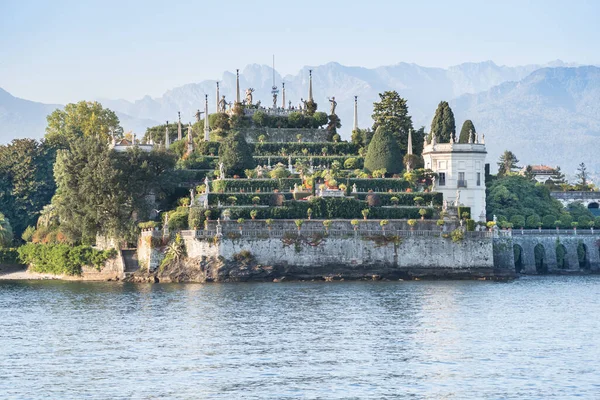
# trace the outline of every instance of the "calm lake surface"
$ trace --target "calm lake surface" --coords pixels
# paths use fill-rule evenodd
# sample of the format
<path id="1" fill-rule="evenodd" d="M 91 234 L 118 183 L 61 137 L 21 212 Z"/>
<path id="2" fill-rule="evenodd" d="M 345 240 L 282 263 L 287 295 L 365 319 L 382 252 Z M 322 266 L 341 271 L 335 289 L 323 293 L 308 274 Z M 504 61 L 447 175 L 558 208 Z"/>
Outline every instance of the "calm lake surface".
<path id="1" fill-rule="evenodd" d="M 139 284 L 44 281 L 0 281 L 0 399 L 119 399 L 123 398 L 148 399 L 274 399 L 297 398 L 322 399 L 527 399 L 600 398 L 600 276 L 592 277 L 546 277 L 524 278 L 511 283 L 475 282 L 361 282 L 253 284 Z"/>

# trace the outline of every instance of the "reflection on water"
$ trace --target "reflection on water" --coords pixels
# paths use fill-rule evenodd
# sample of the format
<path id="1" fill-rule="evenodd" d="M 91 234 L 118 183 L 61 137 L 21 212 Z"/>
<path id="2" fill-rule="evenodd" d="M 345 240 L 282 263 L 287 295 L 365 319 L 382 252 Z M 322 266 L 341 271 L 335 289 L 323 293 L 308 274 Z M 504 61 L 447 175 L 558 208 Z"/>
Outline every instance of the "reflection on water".
<path id="1" fill-rule="evenodd" d="M 0 282 L 0 398 L 183 398 L 187 399 L 282 398 L 419 398 L 430 399 L 565 398 L 575 396 L 596 399 L 600 391 L 599 346 L 600 277 L 546 277 L 522 279 L 511 283 L 471 282 L 362 282 L 258 284 L 169 285 L 65 282 L 54 281 Z"/>

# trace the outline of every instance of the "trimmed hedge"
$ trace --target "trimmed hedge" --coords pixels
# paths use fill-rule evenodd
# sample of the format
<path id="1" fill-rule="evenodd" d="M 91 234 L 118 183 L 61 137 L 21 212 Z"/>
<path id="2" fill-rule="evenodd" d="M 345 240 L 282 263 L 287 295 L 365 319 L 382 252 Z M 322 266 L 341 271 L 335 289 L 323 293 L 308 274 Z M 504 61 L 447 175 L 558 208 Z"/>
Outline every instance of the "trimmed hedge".
<path id="1" fill-rule="evenodd" d="M 217 205 L 220 200 L 222 205 L 226 205 L 230 204 L 229 197 L 234 196 L 236 199 L 236 205 L 253 205 L 252 199 L 257 196 L 260 200 L 257 205 L 272 205 L 273 201 L 275 195 L 283 195 L 285 198 L 285 200 L 292 200 L 293 194 L 289 192 L 283 193 L 259 193 L 209 193 L 209 205 Z"/>
<path id="2" fill-rule="evenodd" d="M 303 155 L 302 150 L 307 148 L 309 156 L 322 156 L 322 149 L 326 147 L 328 156 L 339 155 L 354 155 L 358 154 L 358 146 L 352 143 L 344 142 L 337 143 L 327 142 L 314 143 L 306 142 L 299 143 L 295 142 L 282 143 L 268 142 L 263 143 L 254 143 L 254 155 L 257 156 L 280 155 L 282 150 L 286 150 L 286 155 Z"/>
<path id="3" fill-rule="evenodd" d="M 423 207 L 405 208 L 371 207 L 368 217 L 370 219 L 420 219 L 421 215 L 419 213 L 419 209 L 424 208 L 427 212 L 424 219 L 431 219 L 434 214 L 434 210 L 430 208 Z"/>
<path id="4" fill-rule="evenodd" d="M 252 193 L 259 189 L 263 192 L 271 192 L 276 189 L 282 191 L 286 191 L 294 187 L 294 184 L 301 185 L 303 181 L 299 178 L 283 178 L 279 179 L 235 179 L 213 180 L 211 183 L 211 191 L 214 193 L 218 193 L 221 189 L 224 192 L 234 193 L 242 191 Z"/>
<path id="5" fill-rule="evenodd" d="M 72 275 L 81 275 L 82 271 L 82 266 L 86 265 L 93 266 L 100 270 L 105 261 L 115 256 L 117 252 L 113 249 L 106 251 L 101 251 L 94 249 L 90 246 L 74 246 L 63 244 L 48 245 L 28 243 L 18 248 L 19 260 L 22 264 L 29 265 L 34 272 L 44 273 Z"/>
<path id="6" fill-rule="evenodd" d="M 343 168 L 345 161 L 351 158 L 356 159 L 357 163 L 355 169 L 362 169 L 364 164 L 364 158 L 359 156 L 350 155 L 346 156 L 306 156 L 292 155 L 292 165 L 295 165 L 299 159 L 306 159 L 308 162 L 312 157 L 313 161 L 313 166 L 326 165 L 331 165 L 335 161 L 340 162 Z M 258 165 L 267 165 L 269 157 L 271 160 L 271 166 L 275 166 L 277 163 L 281 163 L 287 166 L 289 161 L 288 157 L 280 156 L 253 156 Z"/>
<path id="7" fill-rule="evenodd" d="M 397 193 L 377 192 L 376 194 L 382 206 L 392 206 L 395 204 L 390 200 L 394 197 L 398 198 L 398 205 L 403 206 L 416 206 L 414 199 L 415 197 L 419 197 L 423 198 L 422 206 L 429 206 L 433 200 L 434 206 L 441 206 L 443 203 L 443 194 L 435 192 L 423 193 L 416 192 L 416 193 L 399 192 Z M 365 199 L 370 193 L 357 193 L 357 198 L 361 200 Z"/>
<path id="8" fill-rule="evenodd" d="M 390 189 L 394 192 L 402 192 L 409 188 L 411 184 L 403 179 L 399 178 L 368 178 L 364 179 L 360 178 L 348 178 L 346 183 L 349 193 L 352 189 L 353 184 L 356 184 L 358 192 L 367 192 L 372 189 L 375 192 L 388 192 Z"/>

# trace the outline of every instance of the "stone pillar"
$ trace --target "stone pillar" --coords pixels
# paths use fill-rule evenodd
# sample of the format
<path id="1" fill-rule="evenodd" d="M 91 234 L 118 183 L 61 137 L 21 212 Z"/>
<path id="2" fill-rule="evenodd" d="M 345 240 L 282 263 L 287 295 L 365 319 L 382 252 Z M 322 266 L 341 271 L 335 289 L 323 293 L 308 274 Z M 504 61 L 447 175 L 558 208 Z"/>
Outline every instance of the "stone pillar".
<path id="1" fill-rule="evenodd" d="M 170 139 L 169 134 L 168 121 L 166 121 L 166 125 L 165 140 L 165 149 L 169 149 L 170 145 Z"/>
<path id="2" fill-rule="evenodd" d="M 219 90 L 219 83 L 217 80 L 216 85 L 216 113 L 219 113 L 219 101 L 220 97 Z M 207 116 L 207 114 L 204 115 Z"/>
<path id="3" fill-rule="evenodd" d="M 353 131 L 359 130 L 358 129 L 358 124 L 357 105 L 357 96 L 354 96 L 354 116 Z"/>
<path id="4" fill-rule="evenodd" d="M 193 138 L 192 125 L 193 124 L 189 123 L 188 128 L 188 137 L 187 150 L 187 154 L 190 155 L 193 151 L 194 148 L 193 143 Z"/>
<path id="5" fill-rule="evenodd" d="M 209 127 L 209 123 L 208 104 L 208 95 L 205 95 L 205 110 L 204 137 L 204 141 L 209 141 L 209 131 L 210 131 Z M 218 92 L 218 87 L 217 90 Z"/>
<path id="6" fill-rule="evenodd" d="M 239 69 L 236 69 L 236 102 L 239 103 L 241 102 L 240 94 L 239 75 Z"/>
<path id="7" fill-rule="evenodd" d="M 178 140 L 182 140 L 182 131 L 181 118 L 180 113 L 178 110 Z"/>
<path id="8" fill-rule="evenodd" d="M 309 70 L 309 84 L 308 99 L 307 101 L 311 102 L 313 101 L 313 97 L 312 80 L 312 70 Z"/>
<path id="9" fill-rule="evenodd" d="M 285 93 L 285 84 L 286 83 L 282 82 L 282 109 L 285 109 L 286 104 Z"/>

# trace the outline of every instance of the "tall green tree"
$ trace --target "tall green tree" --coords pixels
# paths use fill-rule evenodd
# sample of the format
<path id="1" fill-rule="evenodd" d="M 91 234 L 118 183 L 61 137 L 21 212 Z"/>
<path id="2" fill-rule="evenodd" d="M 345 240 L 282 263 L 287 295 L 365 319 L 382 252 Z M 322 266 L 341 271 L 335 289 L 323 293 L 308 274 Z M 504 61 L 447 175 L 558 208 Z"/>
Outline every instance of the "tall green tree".
<path id="1" fill-rule="evenodd" d="M 576 185 L 578 189 L 578 190 L 585 191 L 589 190 L 588 179 L 588 174 L 586 165 L 583 162 L 578 165 L 576 177 L 577 179 Z"/>
<path id="2" fill-rule="evenodd" d="M 228 175 L 236 175 L 243 176 L 245 169 L 253 169 L 256 165 L 251 150 L 244 137 L 241 133 L 237 132 L 236 133 L 226 138 L 222 143 L 219 149 L 219 162 L 222 162 L 225 170 Z"/>
<path id="3" fill-rule="evenodd" d="M 122 137 L 123 131 L 118 118 L 114 112 L 108 109 L 103 108 L 101 104 L 96 102 L 81 101 L 77 103 L 66 104 L 64 110 L 58 109 L 51 113 L 47 118 L 48 124 L 46 130 L 46 139 L 49 144 L 61 148 L 68 148 L 69 144 L 79 137 L 85 137 L 94 136 L 108 142 L 111 136 L 118 138 Z"/>
<path id="4" fill-rule="evenodd" d="M 412 119 L 408 112 L 407 100 L 403 98 L 395 91 L 386 91 L 379 94 L 380 101 L 374 103 L 374 105 L 372 117 L 374 121 L 373 128 L 374 133 L 379 127 L 383 127 L 389 134 L 393 134 L 399 146 L 402 151 L 402 155 L 406 154 L 408 135 L 409 130 L 413 128 Z"/>
<path id="5" fill-rule="evenodd" d="M 55 191 L 55 182 L 53 176 L 53 165 L 55 157 L 55 151 L 45 143 L 41 143 L 31 139 L 17 139 L 6 145 L 0 146 L 0 209 L 12 223 L 12 227 L 16 236 L 20 237 L 25 228 L 29 225 L 35 225 L 40 212 L 44 206 L 49 203 Z"/>
<path id="6" fill-rule="evenodd" d="M 329 121 L 327 128 L 328 135 L 327 138 L 328 142 L 333 140 L 333 136 L 337 133 L 337 129 L 341 128 L 341 123 L 340 119 L 336 114 L 328 115 Z"/>
<path id="7" fill-rule="evenodd" d="M 402 152 L 394 136 L 382 126 L 377 128 L 377 129 L 369 145 L 364 164 L 365 168 L 371 172 L 376 170 L 385 169 L 388 173 L 395 174 L 402 171 Z"/>
<path id="8" fill-rule="evenodd" d="M 518 165 L 519 161 L 515 155 L 515 154 L 510 151 L 506 150 L 500 157 L 498 163 L 497 162 L 498 168 L 498 176 L 503 176 L 515 171 L 520 168 Z"/>
<path id="9" fill-rule="evenodd" d="M 432 121 L 429 141 L 431 141 L 432 135 L 435 135 L 437 142 L 442 143 L 449 143 L 451 137 L 456 140 L 455 134 L 456 130 L 456 127 L 454 115 L 447 101 L 443 101 L 439 103 Z"/>
<path id="10" fill-rule="evenodd" d="M 55 177 L 57 184 L 57 191 L 52 201 L 59 216 L 61 230 L 74 240 L 86 244 L 94 243 L 97 234 L 113 237 L 130 239 L 134 233 L 137 220 L 148 218 L 149 205 L 146 195 L 153 194 L 160 196 L 166 185 L 173 184 L 172 171 L 175 164 L 175 156 L 169 152 L 158 152 L 146 153 L 138 149 L 123 153 L 112 152 L 105 141 L 92 136 L 76 139 L 68 150 L 60 150 L 55 166 Z"/>
<path id="11" fill-rule="evenodd" d="M 11 225 L 8 219 L 3 215 L 5 214 L 0 213 L 0 248 L 5 247 L 10 247 L 13 241 L 13 233 Z"/>
<path id="12" fill-rule="evenodd" d="M 169 137 L 170 143 L 174 143 L 177 139 L 178 135 L 178 125 L 175 121 L 175 123 L 163 124 L 147 128 L 144 136 L 142 140 L 147 143 L 151 141 L 155 144 L 160 145 L 164 145 L 166 136 L 166 129 L 168 125 L 169 131 Z M 185 126 L 182 126 L 182 134 L 186 136 L 187 131 Z"/>
<path id="13" fill-rule="evenodd" d="M 461 129 L 459 138 L 458 142 L 461 143 L 468 143 L 469 139 L 470 132 L 472 132 L 474 136 L 476 134 L 476 130 L 474 125 L 472 121 L 470 120 L 466 120 L 463 124 L 462 128 Z"/>

